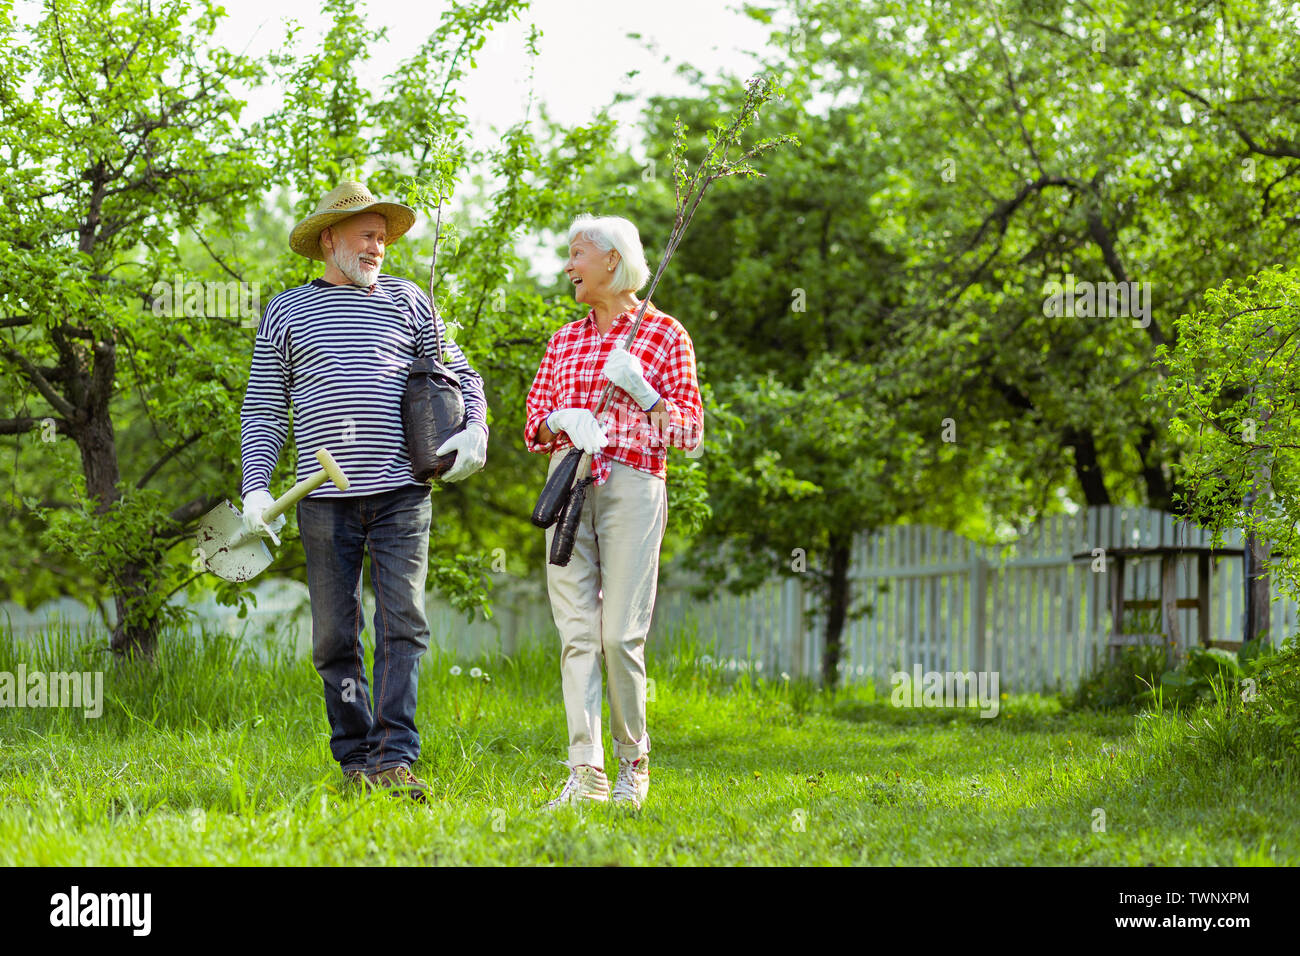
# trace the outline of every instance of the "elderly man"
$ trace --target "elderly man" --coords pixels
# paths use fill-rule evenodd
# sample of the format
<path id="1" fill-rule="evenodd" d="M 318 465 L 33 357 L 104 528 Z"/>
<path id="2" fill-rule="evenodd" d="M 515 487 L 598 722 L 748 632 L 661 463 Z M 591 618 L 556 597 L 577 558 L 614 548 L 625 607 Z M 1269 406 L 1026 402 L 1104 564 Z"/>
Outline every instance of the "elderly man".
<path id="1" fill-rule="evenodd" d="M 405 205 L 378 201 L 361 183 L 345 182 L 324 197 L 313 213 L 292 229 L 290 249 L 327 265 L 322 277 L 273 297 L 258 328 L 241 420 L 243 514 L 248 530 L 267 535 L 283 526 L 283 515 L 268 527 L 262 515 L 271 502 L 270 478 L 289 429 L 289 407 L 293 407 L 299 481 L 316 471 L 315 449 L 327 446 L 351 481 L 345 493 L 327 482 L 299 503 L 296 514 L 306 557 L 312 620 L 313 662 L 323 681 L 331 751 L 349 782 L 402 790 L 423 801 L 427 787 L 411 772 L 421 745 L 414 720 L 419 662 L 428 645 L 429 629 L 423 606 L 431 519 L 430 484 L 413 479 L 401 423 L 400 403 L 408 367 L 418 354 L 435 354 L 435 320 L 451 367 L 461 375 L 467 427 L 436 450 L 439 455 L 456 452 L 455 465 L 441 480 L 460 481 L 484 466 L 488 437 L 483 381 L 448 337 L 416 284 L 379 272 L 387 247 L 412 227 L 416 213 Z M 362 661 L 361 565 L 367 550 L 375 599 L 373 701 Z"/>

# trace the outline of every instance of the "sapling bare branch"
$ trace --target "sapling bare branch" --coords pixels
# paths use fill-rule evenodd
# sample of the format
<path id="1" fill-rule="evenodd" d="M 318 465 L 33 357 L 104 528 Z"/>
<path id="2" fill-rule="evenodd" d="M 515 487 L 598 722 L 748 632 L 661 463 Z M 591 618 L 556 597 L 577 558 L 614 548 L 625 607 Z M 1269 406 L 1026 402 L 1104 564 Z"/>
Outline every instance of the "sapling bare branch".
<path id="1" fill-rule="evenodd" d="M 760 177 L 764 175 L 753 168 L 749 160 L 780 145 L 799 142 L 789 135 L 759 141 L 736 160 L 728 160 L 731 149 L 739 144 L 742 134 L 755 120 L 758 109 L 777 93 L 773 85 L 766 77 L 756 76 L 747 81 L 745 97 L 738 113 L 725 128 L 716 126 L 707 133 L 709 148 L 688 178 L 685 139 L 686 128 L 677 117 L 674 121 L 673 143 L 670 150 L 675 198 L 674 225 L 661 258 L 623 345 L 627 349 L 632 345 L 652 296 L 709 186 L 716 180 L 733 176 Z M 610 381 L 605 385 L 596 413 L 597 417 L 606 409 L 615 385 Z M 587 473 L 591 456 L 585 452 L 576 473 L 580 477 Z"/>
<path id="2" fill-rule="evenodd" d="M 435 279 L 439 245 L 441 237 L 441 223 L 443 203 L 439 198 L 436 209 L 435 231 L 429 271 L 428 294 L 431 309 L 436 322 L 438 314 L 434 295 Z"/>
<path id="3" fill-rule="evenodd" d="M 440 245 L 443 236 L 442 219 L 444 205 L 451 197 L 464 163 L 464 148 L 455 134 L 438 133 L 430 122 L 430 131 L 425 143 L 425 160 L 432 167 L 429 178 L 414 177 L 406 182 L 407 204 L 428 211 L 432 207 L 434 212 L 435 226 L 429 272 L 427 296 L 436 327 L 439 317 L 434 291 L 436 283 L 436 270 Z"/>
<path id="4" fill-rule="evenodd" d="M 732 176 L 762 176 L 746 161 L 783 143 L 798 141 L 789 136 L 759 142 L 734 160 L 730 159 L 731 151 L 756 116 L 758 109 L 776 93 L 771 83 L 763 77 L 754 77 L 746 84 L 746 95 L 739 111 L 725 129 L 717 126 L 707 132 L 708 146 L 700 162 L 688 177 L 687 172 L 685 129 L 679 117 L 675 118 L 672 143 L 669 149 L 675 204 L 673 227 L 658 265 L 623 345 L 626 350 L 632 345 L 653 294 L 709 186 L 717 179 Z M 586 487 L 591 483 L 590 470 L 592 455 L 584 451 L 578 457 L 576 466 L 571 474 L 564 468 L 554 470 L 534 511 L 534 521 L 540 523 L 548 517 L 557 525 L 551 544 L 550 564 L 566 566 L 571 554 L 578 519 L 583 506 Z M 609 381 L 604 387 L 595 415 L 599 417 L 607 407 L 615 386 Z M 552 478 L 567 484 L 567 492 L 552 487 Z M 557 516 L 552 506 L 556 501 L 563 501 Z"/>

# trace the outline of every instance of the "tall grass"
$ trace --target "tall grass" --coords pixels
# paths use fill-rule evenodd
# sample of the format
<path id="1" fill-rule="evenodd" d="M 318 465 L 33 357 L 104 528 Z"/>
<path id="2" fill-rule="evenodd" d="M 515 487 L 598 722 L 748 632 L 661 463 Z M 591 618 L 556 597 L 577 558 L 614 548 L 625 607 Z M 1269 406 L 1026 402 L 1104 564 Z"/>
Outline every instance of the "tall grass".
<path id="1" fill-rule="evenodd" d="M 0 670 L 103 670 L 106 703 L 98 720 L 62 707 L 0 711 L 0 864 L 637 863 L 1275 863 L 1300 861 L 1296 742 L 1286 721 L 1300 686 L 1288 664 L 1278 664 L 1250 704 L 1227 691 L 1196 711 L 1156 705 L 1140 715 L 1070 711 L 1053 697 L 1011 696 L 996 719 L 983 720 L 970 711 L 895 709 L 870 687 L 848 686 L 832 696 L 790 675 L 716 665 L 716 650 L 687 630 L 650 646 L 646 659 L 656 695 L 648 705 L 652 774 L 651 799 L 639 815 L 597 807 L 556 817 L 536 809 L 562 784 L 566 746 L 557 643 L 552 635 L 524 643 L 514 655 L 466 659 L 433 647 L 422 662 L 417 717 L 423 748 L 415 769 L 434 789 L 430 807 L 349 789 L 330 756 L 320 679 L 286 640 L 175 631 L 164 634 L 154 661 L 116 661 L 93 635 L 57 629 L 31 644 L 0 633 Z M 1093 831 L 1094 809 L 1106 810 L 1107 832 Z M 491 681 L 469 677 L 477 666 Z"/>

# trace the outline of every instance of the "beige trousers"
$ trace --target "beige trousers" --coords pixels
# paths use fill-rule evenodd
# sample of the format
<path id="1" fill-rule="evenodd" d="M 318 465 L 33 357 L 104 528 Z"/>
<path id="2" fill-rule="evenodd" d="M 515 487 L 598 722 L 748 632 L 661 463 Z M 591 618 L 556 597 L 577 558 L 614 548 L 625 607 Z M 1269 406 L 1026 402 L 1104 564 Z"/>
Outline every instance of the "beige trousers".
<path id="1" fill-rule="evenodd" d="M 659 555 L 668 513 L 665 480 L 615 462 L 609 479 L 601 486 L 589 485 L 570 563 L 562 568 L 547 563 L 548 588 L 554 620 L 561 639 L 561 675 L 569 741 L 569 763 L 605 768 L 601 726 L 602 662 L 607 673 L 611 731 L 616 757 L 637 759 L 651 749 L 646 728 L 646 679 L 644 647 L 656 594 Z M 549 465 L 552 472 L 568 451 L 554 451 Z M 554 524 L 546 533 L 547 555 L 556 529 Z"/>

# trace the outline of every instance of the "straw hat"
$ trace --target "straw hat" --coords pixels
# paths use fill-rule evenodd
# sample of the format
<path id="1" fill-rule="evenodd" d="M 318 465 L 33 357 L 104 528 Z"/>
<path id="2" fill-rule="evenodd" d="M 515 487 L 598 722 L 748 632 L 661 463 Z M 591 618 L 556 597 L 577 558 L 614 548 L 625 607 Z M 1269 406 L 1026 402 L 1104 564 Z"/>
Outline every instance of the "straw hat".
<path id="1" fill-rule="evenodd" d="M 374 212 L 383 215 L 387 221 L 387 243 L 393 242 L 409 230 L 414 223 L 416 212 L 403 204 L 378 201 L 363 183 L 350 181 L 341 183 L 322 198 L 313 213 L 294 227 L 291 233 L 289 244 L 292 251 L 311 259 L 324 261 L 325 256 L 320 244 L 320 234 L 324 228 L 361 212 Z"/>

